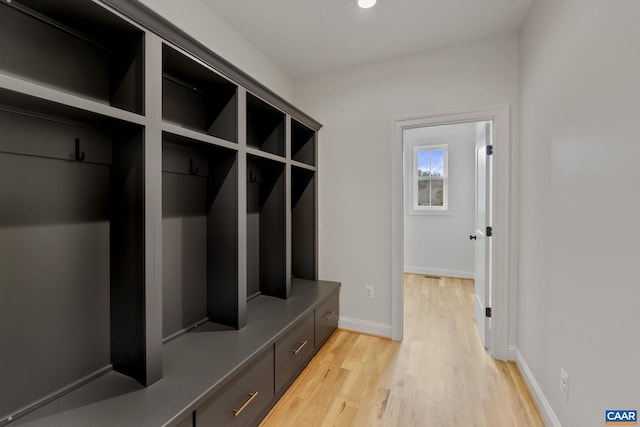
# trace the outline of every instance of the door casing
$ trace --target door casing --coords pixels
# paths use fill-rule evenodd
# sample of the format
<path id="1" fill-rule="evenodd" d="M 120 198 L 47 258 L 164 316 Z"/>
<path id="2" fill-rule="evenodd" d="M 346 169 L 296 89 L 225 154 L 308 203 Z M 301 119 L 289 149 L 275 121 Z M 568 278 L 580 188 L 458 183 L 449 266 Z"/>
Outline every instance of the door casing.
<path id="1" fill-rule="evenodd" d="M 469 122 L 493 121 L 494 138 L 492 203 L 493 219 L 493 243 L 491 257 L 493 277 L 492 300 L 492 334 L 487 345 L 490 356 L 500 360 L 510 360 L 509 343 L 509 324 L 515 320 L 515 313 L 511 313 L 510 295 L 514 295 L 512 279 L 515 278 L 516 258 L 510 251 L 512 223 L 511 216 L 511 107 L 506 105 L 395 118 L 392 122 L 392 135 L 390 139 L 392 192 L 391 209 L 391 234 L 392 238 L 391 257 L 391 331 L 393 340 L 403 340 L 403 298 L 404 241 L 403 231 L 404 227 L 403 172 L 403 131 L 410 128 Z"/>

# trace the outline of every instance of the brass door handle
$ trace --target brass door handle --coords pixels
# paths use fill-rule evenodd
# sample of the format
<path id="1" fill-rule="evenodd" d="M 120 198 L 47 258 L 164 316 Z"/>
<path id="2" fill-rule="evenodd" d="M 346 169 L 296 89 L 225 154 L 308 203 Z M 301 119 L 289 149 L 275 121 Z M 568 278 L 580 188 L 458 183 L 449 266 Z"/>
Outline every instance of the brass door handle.
<path id="1" fill-rule="evenodd" d="M 325 315 L 324 318 L 325 320 L 329 320 L 336 314 L 335 310 L 334 312 L 330 312 Z"/>
<path id="2" fill-rule="evenodd" d="M 249 393 L 249 399 L 238 409 L 232 409 L 233 412 L 236 417 L 240 415 L 251 402 L 258 396 L 258 392 L 257 391 L 253 393 Z"/>
<path id="3" fill-rule="evenodd" d="M 296 355 L 307 345 L 308 341 L 307 342 L 306 340 L 301 342 L 299 347 L 296 349 L 291 351 Z"/>

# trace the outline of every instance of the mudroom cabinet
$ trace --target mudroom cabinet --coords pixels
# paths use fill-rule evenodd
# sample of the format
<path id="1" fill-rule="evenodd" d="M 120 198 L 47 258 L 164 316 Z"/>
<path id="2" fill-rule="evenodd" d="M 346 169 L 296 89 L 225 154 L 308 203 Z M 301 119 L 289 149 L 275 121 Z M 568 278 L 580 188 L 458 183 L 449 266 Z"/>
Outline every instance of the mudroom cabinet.
<path id="1" fill-rule="evenodd" d="M 257 425 L 337 327 L 340 283 L 317 280 L 317 148 L 320 124 L 135 0 L 13 0 L 0 3 L 0 302 L 0 426 L 170 426 Z"/>

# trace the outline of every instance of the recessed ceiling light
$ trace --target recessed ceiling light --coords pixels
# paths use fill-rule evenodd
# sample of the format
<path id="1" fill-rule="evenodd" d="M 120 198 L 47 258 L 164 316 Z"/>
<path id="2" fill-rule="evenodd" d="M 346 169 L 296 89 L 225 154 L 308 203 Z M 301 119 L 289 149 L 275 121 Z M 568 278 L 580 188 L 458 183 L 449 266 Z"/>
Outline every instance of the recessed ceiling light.
<path id="1" fill-rule="evenodd" d="M 357 3 L 359 7 L 364 8 L 369 8 L 373 7 L 376 3 L 376 0 L 358 0 Z"/>

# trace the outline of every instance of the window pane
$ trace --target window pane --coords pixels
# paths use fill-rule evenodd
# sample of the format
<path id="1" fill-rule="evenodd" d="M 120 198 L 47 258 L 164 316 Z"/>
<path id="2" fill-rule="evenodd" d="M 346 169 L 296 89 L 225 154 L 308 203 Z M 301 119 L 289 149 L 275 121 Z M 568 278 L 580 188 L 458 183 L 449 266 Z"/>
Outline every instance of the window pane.
<path id="1" fill-rule="evenodd" d="M 418 161 L 417 159 L 418 169 L 418 177 L 426 176 L 430 176 L 431 172 L 430 173 L 431 165 L 431 152 L 427 150 L 428 151 L 420 151 L 417 153 Z"/>
<path id="2" fill-rule="evenodd" d="M 431 180 L 431 206 L 443 206 L 444 196 L 444 189 L 443 187 L 444 181 L 440 179 Z"/>
<path id="3" fill-rule="evenodd" d="M 418 151 L 417 155 L 418 177 L 433 176 L 444 176 L 444 158 L 445 154 L 443 149 L 435 149 L 433 150 L 426 150 Z"/>
<path id="4" fill-rule="evenodd" d="M 430 201 L 431 197 L 431 190 L 430 192 L 431 185 L 431 181 L 427 180 L 418 181 L 418 206 L 432 206 Z"/>
<path id="5" fill-rule="evenodd" d="M 444 176 L 444 150 L 438 149 L 440 150 L 431 150 L 431 176 Z"/>

